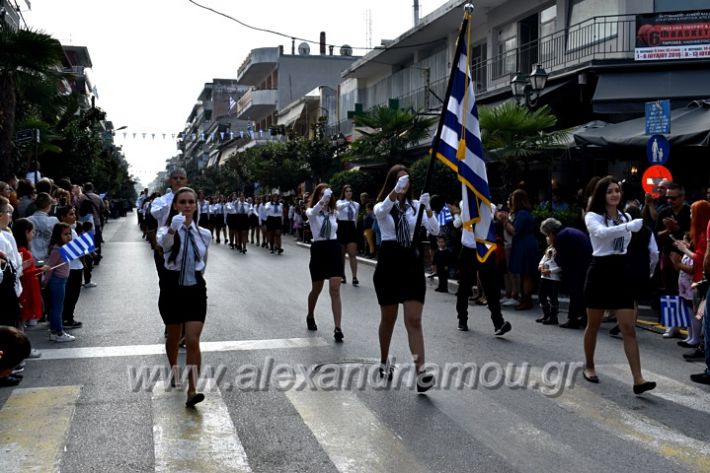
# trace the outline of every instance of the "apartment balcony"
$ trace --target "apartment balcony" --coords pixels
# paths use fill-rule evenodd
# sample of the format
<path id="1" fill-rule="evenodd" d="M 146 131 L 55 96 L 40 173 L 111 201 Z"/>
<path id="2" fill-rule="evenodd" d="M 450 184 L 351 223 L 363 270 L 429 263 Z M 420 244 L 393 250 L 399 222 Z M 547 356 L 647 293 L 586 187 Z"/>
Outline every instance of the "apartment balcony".
<path id="1" fill-rule="evenodd" d="M 261 90 L 253 89 L 248 91 L 241 97 L 237 103 L 237 118 L 247 120 L 257 121 L 264 117 L 274 113 L 277 109 L 278 99 L 278 91 L 271 89 L 263 89 Z"/>
<path id="2" fill-rule="evenodd" d="M 241 85 L 247 85 L 258 86 L 274 69 L 278 63 L 280 55 L 280 48 L 276 47 L 261 48 L 253 49 L 239 68 L 237 75 L 237 82 Z"/>

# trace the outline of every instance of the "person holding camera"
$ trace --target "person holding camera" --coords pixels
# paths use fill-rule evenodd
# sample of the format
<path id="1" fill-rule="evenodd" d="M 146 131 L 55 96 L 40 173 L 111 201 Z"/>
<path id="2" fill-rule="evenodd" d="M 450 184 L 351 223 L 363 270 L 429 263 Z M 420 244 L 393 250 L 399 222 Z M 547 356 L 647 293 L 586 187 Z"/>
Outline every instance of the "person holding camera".
<path id="1" fill-rule="evenodd" d="M 381 357 L 380 376 L 389 380 L 393 378 L 393 369 L 388 360 L 390 343 L 397 317 L 399 304 L 403 305 L 404 318 L 408 336 L 410 349 L 417 372 L 417 392 L 424 392 L 434 385 L 434 376 L 424 371 L 423 367 L 425 362 L 424 341 L 421 321 L 426 289 L 425 275 L 421 253 L 416 249 L 415 230 L 417 215 L 422 205 L 427 210 L 422 222 L 431 235 L 438 235 L 439 226 L 430 206 L 430 197 L 428 193 L 423 193 L 418 201 L 412 199 L 409 170 L 402 165 L 395 165 L 389 170 L 384 184 L 378 196 L 374 211 L 382 236 L 381 247 L 373 278 L 377 299 L 381 310 L 381 319 L 379 327 L 379 336 Z"/>
<path id="2" fill-rule="evenodd" d="M 203 277 L 211 235 L 208 229 L 197 226 L 197 194 L 190 188 L 184 187 L 175 192 L 166 224 L 158 229 L 157 242 L 163 250 L 164 270 L 161 279 L 160 294 L 158 304 L 161 316 L 166 326 L 166 352 L 173 376 L 171 383 L 174 387 L 177 373 L 177 358 L 181 335 L 184 329 L 184 341 L 186 345 L 186 364 L 189 370 L 187 398 L 186 407 L 193 407 L 204 399 L 204 394 L 195 392 L 201 364 L 201 355 L 199 343 L 206 315 L 207 303 L 206 285 Z"/>
<path id="3" fill-rule="evenodd" d="M 594 357 L 597 335 L 605 310 L 615 310 L 617 320 L 623 336 L 624 347 L 633 377 L 633 392 L 638 395 L 655 388 L 657 383 L 644 380 L 641 370 L 640 358 L 635 326 L 634 293 L 628 289 L 629 273 L 627 251 L 633 233 L 640 231 L 643 226 L 643 218 L 634 219 L 619 210 L 622 197 L 620 182 L 612 176 L 606 176 L 598 181 L 592 194 L 585 216 L 585 223 L 589 233 L 592 246 L 592 261 L 589 267 L 585 284 L 585 299 L 587 303 L 587 315 L 588 321 L 584 336 L 584 346 L 586 365 L 583 371 L 583 376 L 588 382 L 598 383 L 594 362 Z"/>
<path id="4" fill-rule="evenodd" d="M 309 266 L 312 284 L 312 288 L 308 296 L 308 311 L 306 319 L 308 330 L 313 331 L 317 330 L 314 313 L 316 304 L 326 279 L 329 283 L 329 290 L 334 322 L 334 340 L 341 343 L 344 337 L 341 328 L 342 309 L 340 294 L 341 279 L 344 273 L 344 266 L 341 253 L 341 246 L 337 239 L 337 233 L 338 225 L 336 208 L 331 189 L 325 183 L 321 183 L 315 189 L 312 195 L 306 212 L 313 234 L 313 240 L 310 250 L 311 256 Z"/>

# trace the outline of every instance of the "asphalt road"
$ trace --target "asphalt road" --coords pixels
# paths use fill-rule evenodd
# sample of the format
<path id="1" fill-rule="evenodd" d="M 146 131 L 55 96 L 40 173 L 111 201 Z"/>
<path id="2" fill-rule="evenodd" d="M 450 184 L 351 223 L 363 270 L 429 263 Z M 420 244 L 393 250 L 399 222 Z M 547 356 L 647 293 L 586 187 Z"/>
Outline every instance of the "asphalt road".
<path id="1" fill-rule="evenodd" d="M 701 363 L 685 363 L 675 342 L 641 329 L 638 334 L 646 379 L 658 381 L 658 389 L 641 397 L 634 396 L 621 341 L 600 333 L 597 357 L 600 384 L 587 384 L 576 367 L 583 360 L 581 332 L 536 325 L 537 311 L 504 312 L 514 329 L 503 338 L 495 338 L 487 309 L 471 305 L 469 332 L 457 332 L 453 295 L 436 293 L 429 285 L 423 318 L 428 362 L 441 371 L 440 384 L 422 396 L 412 389 L 406 333 L 401 319 L 394 334 L 392 353 L 397 363 L 397 377 L 391 386 L 381 386 L 371 374 L 379 356 L 377 336 L 379 313 L 372 284 L 373 267 L 360 264 L 360 287 L 342 286 L 344 344 L 334 344 L 327 291 L 322 294 L 316 314 L 319 331 L 308 333 L 304 322 L 309 286 L 308 251 L 284 236 L 285 252 L 279 257 L 251 244 L 244 256 L 222 245 L 211 246 L 206 276 L 209 308 L 202 340 L 206 401 L 193 410 L 184 408 L 185 393 L 164 388 L 159 376 L 165 365 L 162 322 L 157 309 L 157 279 L 149 245 L 141 239 L 133 216 L 108 223 L 105 234 L 104 259 L 93 275 L 99 287 L 82 290 L 77 316 L 85 326 L 74 331 L 77 341 L 62 345 L 49 342 L 45 326 L 27 331 L 35 346 L 43 352 L 42 358 L 28 361 L 24 381 L 16 388 L 0 388 L 0 470 L 5 473 L 39 471 L 91 472 L 207 471 L 302 472 L 665 472 L 710 472 L 710 390 L 692 384 L 687 376 L 702 369 Z"/>

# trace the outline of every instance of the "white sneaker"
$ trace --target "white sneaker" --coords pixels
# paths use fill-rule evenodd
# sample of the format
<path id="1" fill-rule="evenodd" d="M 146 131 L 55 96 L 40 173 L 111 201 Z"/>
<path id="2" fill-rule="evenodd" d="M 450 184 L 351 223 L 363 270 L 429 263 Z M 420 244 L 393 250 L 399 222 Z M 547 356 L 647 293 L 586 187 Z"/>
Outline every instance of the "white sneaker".
<path id="1" fill-rule="evenodd" d="M 500 302 L 501 306 L 512 306 L 517 305 L 518 301 L 516 299 L 512 298 L 503 298 Z"/>
<path id="2" fill-rule="evenodd" d="M 38 323 L 36 319 L 30 319 L 32 320 L 27 320 L 25 323 L 25 327 L 29 328 L 31 327 L 35 327 L 37 324 Z"/>
<path id="3" fill-rule="evenodd" d="M 84 284 L 84 287 L 87 288 L 92 288 L 97 287 L 97 284 L 94 282 L 91 282 Z"/>
<path id="4" fill-rule="evenodd" d="M 676 338 L 680 336 L 680 332 L 678 328 L 676 327 L 668 327 L 664 333 L 662 338 Z"/>
<path id="5" fill-rule="evenodd" d="M 65 332 L 64 332 L 60 334 L 56 334 L 52 333 L 49 338 L 51 342 L 52 341 L 60 343 L 69 342 L 75 341 L 75 337 Z"/>
<path id="6" fill-rule="evenodd" d="M 29 358 L 33 359 L 40 358 L 42 354 L 39 350 L 33 348 L 30 353 L 28 357 Z"/>

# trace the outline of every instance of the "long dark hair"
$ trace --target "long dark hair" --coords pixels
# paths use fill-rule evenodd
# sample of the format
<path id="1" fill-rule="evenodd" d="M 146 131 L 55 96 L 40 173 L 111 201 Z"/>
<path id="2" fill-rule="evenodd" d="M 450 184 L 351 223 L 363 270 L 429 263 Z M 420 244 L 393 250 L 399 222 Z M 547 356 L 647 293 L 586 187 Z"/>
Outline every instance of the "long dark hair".
<path id="1" fill-rule="evenodd" d="M 309 202 L 309 208 L 313 208 L 316 203 L 320 200 L 325 189 L 326 189 L 330 186 L 326 183 L 319 183 L 313 191 L 310 197 Z M 328 204 L 328 208 L 331 213 L 335 210 L 335 200 L 332 195 Z"/>
<path id="2" fill-rule="evenodd" d="M 27 232 L 34 230 L 34 225 L 29 219 L 25 218 L 20 218 L 13 223 L 12 231 L 18 247 L 24 247 L 29 250 L 29 243 L 27 240 Z"/>
<path id="3" fill-rule="evenodd" d="M 530 211 L 532 208 L 529 198 L 526 191 L 522 189 L 517 189 L 512 193 L 510 197 L 511 207 L 512 212 L 516 212 L 523 209 Z"/>
<path id="4" fill-rule="evenodd" d="M 341 190 L 341 194 L 340 199 L 343 200 L 345 199 L 345 193 L 347 189 L 350 189 L 352 192 L 352 186 L 349 184 L 344 184 Z"/>
<path id="5" fill-rule="evenodd" d="M 412 185 L 411 174 L 407 168 L 404 165 L 398 164 L 393 166 L 388 172 L 384 184 L 377 197 L 377 202 L 382 202 L 395 186 L 398 180 L 397 176 L 399 172 L 404 171 L 410 176 L 410 180 L 406 195 L 406 199 L 410 202 L 412 201 Z"/>
<path id="6" fill-rule="evenodd" d="M 175 192 L 173 198 L 171 208 L 166 222 L 166 226 L 170 226 L 173 217 L 179 213 L 175 207 L 178 198 L 180 194 L 188 192 L 192 193 L 196 202 L 195 211 L 192 218 L 193 222 L 196 222 L 198 218 L 197 205 L 197 193 L 192 188 L 186 187 L 182 187 Z M 170 251 L 171 253 L 168 259 L 169 262 L 174 263 L 180 251 L 181 240 L 178 232 L 175 232 L 174 239 L 174 243 Z"/>
<path id="7" fill-rule="evenodd" d="M 70 225 L 66 223 L 60 223 L 55 224 L 53 228 L 48 247 L 52 247 L 54 245 L 62 246 L 63 244 L 61 237 L 64 230 L 67 229 L 71 229 Z"/>
<path id="8" fill-rule="evenodd" d="M 617 184 L 621 192 L 621 186 L 618 179 L 613 176 L 609 175 L 598 180 L 591 195 L 591 197 L 587 209 L 588 212 L 592 212 L 601 215 L 606 215 L 607 211 L 606 206 L 606 194 L 608 189 L 611 184 Z M 617 216 L 609 216 L 615 218 Z"/>

